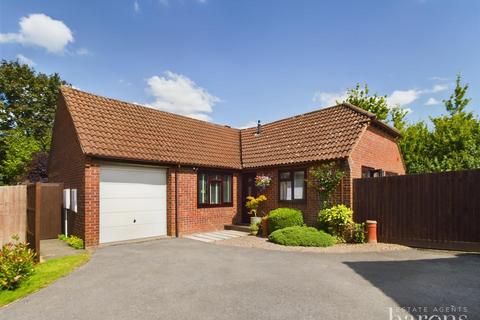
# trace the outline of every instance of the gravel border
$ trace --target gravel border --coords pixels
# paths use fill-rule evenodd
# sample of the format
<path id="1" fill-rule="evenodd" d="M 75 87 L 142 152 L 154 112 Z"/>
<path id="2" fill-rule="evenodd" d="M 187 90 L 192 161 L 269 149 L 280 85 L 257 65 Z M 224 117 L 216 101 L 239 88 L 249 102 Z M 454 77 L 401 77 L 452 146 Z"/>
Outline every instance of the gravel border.
<path id="1" fill-rule="evenodd" d="M 329 247 L 299 247 L 278 245 L 268 241 L 268 239 L 250 235 L 246 236 L 217 241 L 213 242 L 218 245 L 236 246 L 239 247 L 256 248 L 281 251 L 306 252 L 329 253 L 345 253 L 368 252 L 380 252 L 393 251 L 408 250 L 412 248 L 403 245 L 383 243 L 371 244 L 366 243 L 364 244 L 339 244 Z"/>

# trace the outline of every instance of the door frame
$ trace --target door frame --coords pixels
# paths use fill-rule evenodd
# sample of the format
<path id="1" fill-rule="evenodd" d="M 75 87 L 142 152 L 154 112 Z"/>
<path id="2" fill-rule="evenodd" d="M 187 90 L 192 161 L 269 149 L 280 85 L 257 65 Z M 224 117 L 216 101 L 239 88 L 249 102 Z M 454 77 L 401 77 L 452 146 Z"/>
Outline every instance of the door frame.
<path id="1" fill-rule="evenodd" d="M 247 172 L 249 173 L 244 173 L 241 175 L 242 179 L 242 203 L 241 218 L 241 222 L 244 224 L 250 224 L 250 215 L 245 205 L 246 205 L 246 197 L 250 195 L 251 195 L 256 197 L 257 196 L 257 192 L 256 188 L 255 183 L 256 172 Z M 250 186 L 253 191 L 249 194 L 250 193 L 248 187 Z"/>

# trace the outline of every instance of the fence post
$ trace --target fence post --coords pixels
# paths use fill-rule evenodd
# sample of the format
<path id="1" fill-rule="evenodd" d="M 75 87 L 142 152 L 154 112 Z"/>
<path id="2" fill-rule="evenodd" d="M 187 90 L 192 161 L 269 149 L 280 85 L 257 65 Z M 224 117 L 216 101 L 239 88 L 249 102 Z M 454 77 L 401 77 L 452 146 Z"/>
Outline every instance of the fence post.
<path id="1" fill-rule="evenodd" d="M 40 232 L 41 210 L 41 191 L 42 185 L 41 187 L 41 182 L 37 182 L 35 185 L 35 217 L 34 238 L 35 244 L 36 258 L 38 262 L 40 259 Z"/>

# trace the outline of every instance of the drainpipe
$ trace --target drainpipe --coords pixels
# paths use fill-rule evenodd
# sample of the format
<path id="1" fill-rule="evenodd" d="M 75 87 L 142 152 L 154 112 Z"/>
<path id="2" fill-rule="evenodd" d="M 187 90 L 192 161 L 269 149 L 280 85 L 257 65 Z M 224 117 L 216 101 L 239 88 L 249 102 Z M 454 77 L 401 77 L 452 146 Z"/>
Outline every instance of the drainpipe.
<path id="1" fill-rule="evenodd" d="M 178 237 L 179 237 L 178 217 L 178 172 L 181 166 L 179 164 L 178 167 L 175 171 L 175 236 Z"/>

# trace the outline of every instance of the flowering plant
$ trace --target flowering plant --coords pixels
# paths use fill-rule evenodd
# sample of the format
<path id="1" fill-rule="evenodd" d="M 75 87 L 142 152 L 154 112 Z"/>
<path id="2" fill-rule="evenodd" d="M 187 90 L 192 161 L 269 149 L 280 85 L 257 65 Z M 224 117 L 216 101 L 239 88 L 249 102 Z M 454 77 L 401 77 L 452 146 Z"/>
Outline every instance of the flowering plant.
<path id="1" fill-rule="evenodd" d="M 256 218 L 257 214 L 257 211 L 260 204 L 262 202 L 267 200 L 266 196 L 262 195 L 261 195 L 256 198 L 252 196 L 247 196 L 246 200 L 247 198 L 246 206 L 249 211 L 249 213 L 254 215 Z"/>
<path id="2" fill-rule="evenodd" d="M 271 183 L 271 177 L 264 175 L 257 175 L 255 178 L 255 183 L 257 187 L 264 188 L 268 187 Z"/>

